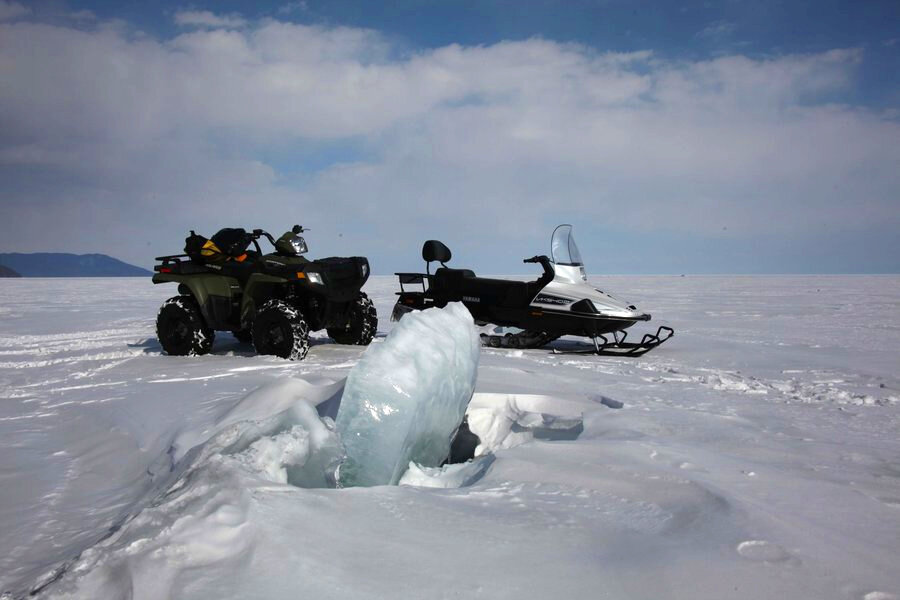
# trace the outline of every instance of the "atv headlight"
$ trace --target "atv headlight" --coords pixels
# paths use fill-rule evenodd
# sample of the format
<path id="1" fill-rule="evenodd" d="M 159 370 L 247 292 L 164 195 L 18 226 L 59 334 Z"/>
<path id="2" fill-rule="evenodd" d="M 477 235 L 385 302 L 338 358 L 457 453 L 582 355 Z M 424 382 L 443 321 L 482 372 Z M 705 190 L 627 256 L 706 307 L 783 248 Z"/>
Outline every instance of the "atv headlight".
<path id="1" fill-rule="evenodd" d="M 317 284 L 323 284 L 323 280 L 320 273 L 312 272 L 307 272 L 306 275 L 307 279 L 312 283 Z"/>

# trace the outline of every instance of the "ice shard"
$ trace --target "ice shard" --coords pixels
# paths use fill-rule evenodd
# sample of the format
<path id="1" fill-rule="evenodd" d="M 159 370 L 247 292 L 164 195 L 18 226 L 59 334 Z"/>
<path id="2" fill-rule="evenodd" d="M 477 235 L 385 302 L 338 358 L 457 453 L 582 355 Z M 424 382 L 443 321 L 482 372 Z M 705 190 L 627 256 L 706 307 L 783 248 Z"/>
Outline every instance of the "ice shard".
<path id="1" fill-rule="evenodd" d="M 348 376 L 336 422 L 347 455 L 340 467 L 339 482 L 343 487 L 397 484 L 411 460 L 425 467 L 437 467 L 449 454 L 451 438 L 460 424 L 475 387 L 480 349 L 480 341 L 470 314 L 461 303 L 452 303 L 441 309 L 435 308 L 407 314 L 383 342 L 371 345 Z"/>

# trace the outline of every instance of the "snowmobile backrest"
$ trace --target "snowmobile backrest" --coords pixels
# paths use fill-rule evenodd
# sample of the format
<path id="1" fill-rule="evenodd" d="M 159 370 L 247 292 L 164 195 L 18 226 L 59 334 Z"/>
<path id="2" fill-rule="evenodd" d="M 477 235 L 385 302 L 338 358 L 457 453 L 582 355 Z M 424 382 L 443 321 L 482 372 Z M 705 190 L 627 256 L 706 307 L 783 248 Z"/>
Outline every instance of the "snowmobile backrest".
<path id="1" fill-rule="evenodd" d="M 429 240 L 424 243 L 422 250 L 422 256 L 425 261 L 429 263 L 433 261 L 437 261 L 443 264 L 451 259 L 452 255 L 450 249 L 440 241 L 434 240 Z"/>

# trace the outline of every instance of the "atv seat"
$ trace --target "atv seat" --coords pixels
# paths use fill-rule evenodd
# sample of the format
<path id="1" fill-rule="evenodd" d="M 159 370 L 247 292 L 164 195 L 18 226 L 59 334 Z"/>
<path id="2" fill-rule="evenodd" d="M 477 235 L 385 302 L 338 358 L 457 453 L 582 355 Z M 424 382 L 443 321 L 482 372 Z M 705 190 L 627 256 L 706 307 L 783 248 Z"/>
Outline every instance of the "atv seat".
<path id="1" fill-rule="evenodd" d="M 236 278 L 242 285 L 246 284 L 250 276 L 262 270 L 257 260 L 252 260 L 248 259 L 242 262 L 232 261 L 230 260 L 220 264 L 221 268 L 220 273 L 226 276 Z"/>

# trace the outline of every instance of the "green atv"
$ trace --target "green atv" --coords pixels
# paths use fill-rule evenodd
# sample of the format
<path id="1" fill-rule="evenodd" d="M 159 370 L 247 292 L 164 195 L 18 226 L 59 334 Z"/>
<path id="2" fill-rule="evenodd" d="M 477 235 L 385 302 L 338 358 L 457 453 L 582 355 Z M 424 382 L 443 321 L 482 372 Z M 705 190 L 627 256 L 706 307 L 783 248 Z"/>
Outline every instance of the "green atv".
<path id="1" fill-rule="evenodd" d="M 361 290 L 369 275 L 369 261 L 363 257 L 307 259 L 302 256 L 307 250 L 302 226 L 296 225 L 277 240 L 263 230 L 223 229 L 209 239 L 192 232 L 186 240 L 185 254 L 155 258 L 161 263 L 154 267 L 153 284 L 177 282 L 179 294 L 163 303 L 157 317 L 157 335 L 163 350 L 170 355 L 201 355 L 210 352 L 216 331 L 230 331 L 242 343 L 252 342 L 258 353 L 274 355 L 293 360 L 302 360 L 308 352 L 310 331 L 326 329 L 329 336 L 341 344 L 368 345 L 377 331 L 377 315 L 372 302 Z M 273 253 L 263 254 L 257 241 L 264 236 L 276 248 Z"/>

